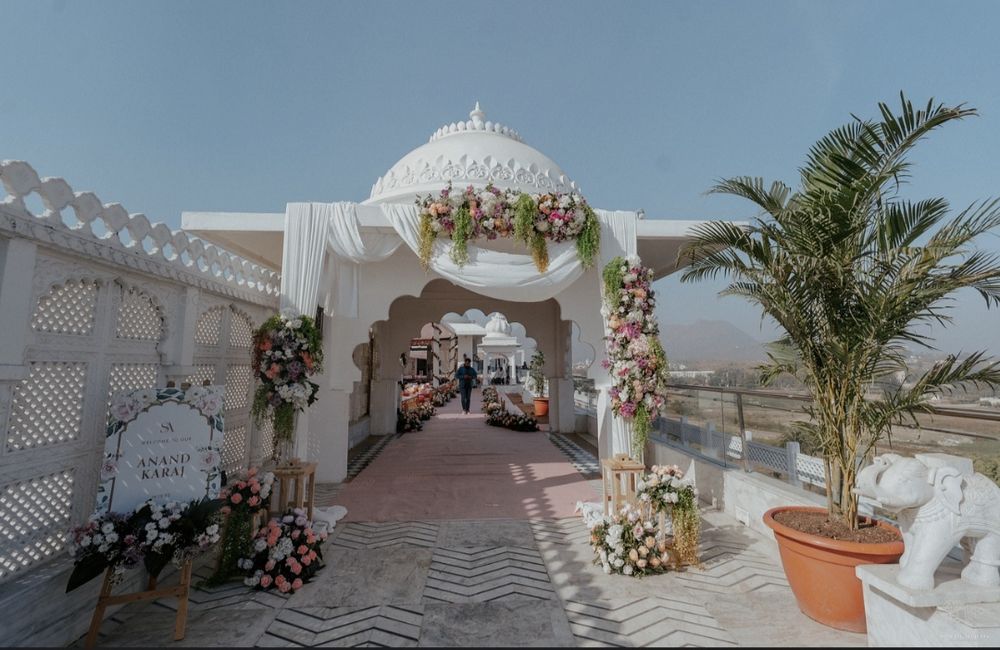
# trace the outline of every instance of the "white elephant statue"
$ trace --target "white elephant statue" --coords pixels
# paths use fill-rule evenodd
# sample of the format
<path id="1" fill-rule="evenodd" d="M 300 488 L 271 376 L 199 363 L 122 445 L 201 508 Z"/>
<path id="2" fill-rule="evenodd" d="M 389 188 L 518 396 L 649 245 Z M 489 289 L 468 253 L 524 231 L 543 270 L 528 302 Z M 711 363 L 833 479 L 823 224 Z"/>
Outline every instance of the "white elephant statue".
<path id="1" fill-rule="evenodd" d="M 900 562 L 899 583 L 907 588 L 926 590 L 935 587 L 934 574 L 951 549 L 960 543 L 965 551 L 967 565 L 962 572 L 962 579 L 972 584 L 989 587 L 1000 586 L 1000 487 L 988 478 L 973 471 L 970 460 L 944 454 L 919 454 L 912 458 L 894 454 L 885 454 L 875 458 L 872 464 L 859 472 L 855 492 L 864 501 L 897 515 L 905 546 Z"/>

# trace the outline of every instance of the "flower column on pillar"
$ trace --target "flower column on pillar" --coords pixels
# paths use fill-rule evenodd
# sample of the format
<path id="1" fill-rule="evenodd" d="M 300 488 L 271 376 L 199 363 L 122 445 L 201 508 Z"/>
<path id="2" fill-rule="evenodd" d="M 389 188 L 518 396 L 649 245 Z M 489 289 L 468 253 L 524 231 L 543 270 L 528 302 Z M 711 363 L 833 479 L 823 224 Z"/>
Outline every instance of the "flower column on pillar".
<path id="1" fill-rule="evenodd" d="M 610 406 L 616 422 L 628 423 L 632 428 L 629 452 L 637 458 L 642 458 L 650 429 L 666 400 L 667 364 L 665 354 L 658 337 L 658 324 L 654 313 L 655 301 L 651 287 L 652 270 L 643 266 L 637 257 L 625 258 L 619 257 L 612 260 L 603 270 L 604 298 L 603 310 L 607 320 L 608 334 L 606 338 L 608 358 L 605 363 L 611 374 L 613 384 L 609 392 Z"/>

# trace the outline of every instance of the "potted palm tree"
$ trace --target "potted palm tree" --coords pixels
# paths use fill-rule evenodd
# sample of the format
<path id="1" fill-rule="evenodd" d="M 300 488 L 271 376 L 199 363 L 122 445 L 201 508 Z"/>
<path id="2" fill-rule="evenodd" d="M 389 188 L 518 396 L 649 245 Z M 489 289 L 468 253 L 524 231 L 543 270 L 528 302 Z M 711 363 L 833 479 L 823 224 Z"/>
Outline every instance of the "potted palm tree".
<path id="1" fill-rule="evenodd" d="M 810 420 L 796 426 L 824 456 L 827 508 L 776 508 L 765 513 L 765 523 L 775 532 L 787 576 L 802 610 L 816 620 L 841 629 L 866 630 L 861 587 L 853 571 L 856 564 L 896 562 L 903 549 L 896 529 L 860 516 L 854 488 L 858 471 L 895 424 L 914 419 L 933 396 L 969 385 L 1000 386 L 1000 366 L 982 353 L 945 356 L 929 370 L 915 377 L 906 363 L 911 348 L 931 348 L 925 326 L 949 324 L 948 306 L 958 290 L 972 288 L 991 306 L 1000 303 L 1000 256 L 974 248 L 975 241 L 1000 226 L 1000 202 L 979 202 L 952 216 L 945 199 L 907 200 L 899 191 L 910 173 L 909 153 L 928 133 L 945 124 L 976 114 L 973 109 L 932 103 L 918 110 L 902 95 L 898 114 L 883 102 L 878 120 L 855 119 L 819 140 L 810 151 L 795 190 L 779 181 L 766 185 L 761 178 L 739 177 L 720 181 L 710 192 L 746 198 L 762 211 L 746 228 L 722 221 L 702 224 L 685 250 L 691 262 L 682 280 L 724 277 L 729 281 L 721 295 L 742 296 L 777 322 L 783 335 L 768 347 L 768 362 L 760 368 L 763 384 L 786 372 L 800 379 L 811 395 Z"/>
<path id="2" fill-rule="evenodd" d="M 546 382 L 543 369 L 545 361 L 543 353 L 538 349 L 533 355 L 529 367 L 529 374 L 532 384 L 532 390 L 537 393 L 533 401 L 534 414 L 537 418 L 548 414 L 549 398 L 545 396 L 545 386 Z"/>

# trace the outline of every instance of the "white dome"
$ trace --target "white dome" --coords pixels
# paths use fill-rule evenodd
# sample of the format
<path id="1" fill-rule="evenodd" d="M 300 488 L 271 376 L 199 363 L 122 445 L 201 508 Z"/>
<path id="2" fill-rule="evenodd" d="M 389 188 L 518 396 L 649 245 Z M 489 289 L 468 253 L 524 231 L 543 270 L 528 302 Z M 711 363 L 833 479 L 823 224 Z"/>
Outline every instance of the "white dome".
<path id="1" fill-rule="evenodd" d="M 562 192 L 579 191 L 576 185 L 554 161 L 529 145 L 523 143 L 519 133 L 505 126 L 487 120 L 478 103 L 470 115 L 470 120 L 447 125 L 437 130 L 426 144 L 408 153 L 394 165 L 373 185 L 368 203 L 411 203 L 417 195 L 437 194 L 450 180 L 456 188 L 468 185 L 483 187 L 491 182 L 497 187 L 535 193 L 553 191 Z"/>
<path id="2" fill-rule="evenodd" d="M 510 337 L 511 333 L 511 327 L 505 315 L 496 312 L 485 326 L 486 336 L 490 338 L 501 337 Z"/>

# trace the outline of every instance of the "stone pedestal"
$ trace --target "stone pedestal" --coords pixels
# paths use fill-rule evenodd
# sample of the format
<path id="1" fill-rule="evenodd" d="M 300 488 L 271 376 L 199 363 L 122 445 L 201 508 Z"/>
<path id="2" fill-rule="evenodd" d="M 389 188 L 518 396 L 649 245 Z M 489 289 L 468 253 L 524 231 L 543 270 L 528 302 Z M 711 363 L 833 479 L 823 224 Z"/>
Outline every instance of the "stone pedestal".
<path id="1" fill-rule="evenodd" d="M 1000 587 L 988 588 L 971 585 L 960 580 L 960 566 L 956 563 L 946 563 L 937 571 L 935 589 L 920 591 L 900 586 L 896 580 L 900 569 L 898 564 L 857 566 L 856 572 L 863 585 L 868 633 L 869 647 L 921 646 L 926 647 L 995 647 L 1000 645 Z"/>

